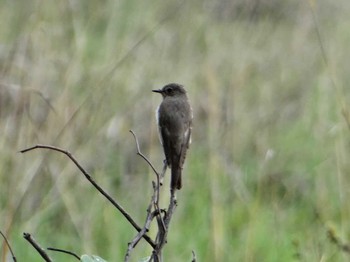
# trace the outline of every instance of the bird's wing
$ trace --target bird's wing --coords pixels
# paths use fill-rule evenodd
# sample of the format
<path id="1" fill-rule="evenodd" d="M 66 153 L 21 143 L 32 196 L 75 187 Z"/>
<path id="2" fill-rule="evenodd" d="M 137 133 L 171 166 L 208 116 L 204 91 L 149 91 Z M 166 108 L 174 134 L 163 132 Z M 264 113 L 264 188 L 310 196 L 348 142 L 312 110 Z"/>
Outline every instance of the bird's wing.
<path id="1" fill-rule="evenodd" d="M 170 146 L 171 148 L 170 134 L 167 128 L 163 126 L 159 125 L 159 135 L 161 142 L 163 146 L 164 152 L 168 166 L 172 165 L 171 164 L 171 157 L 170 152 L 171 154 Z"/>
<path id="2" fill-rule="evenodd" d="M 188 149 L 191 142 L 191 134 L 192 130 L 191 123 L 189 123 L 186 130 L 185 130 L 183 138 L 183 141 L 181 145 L 180 160 L 180 167 L 182 168 L 186 157 L 187 149 Z"/>

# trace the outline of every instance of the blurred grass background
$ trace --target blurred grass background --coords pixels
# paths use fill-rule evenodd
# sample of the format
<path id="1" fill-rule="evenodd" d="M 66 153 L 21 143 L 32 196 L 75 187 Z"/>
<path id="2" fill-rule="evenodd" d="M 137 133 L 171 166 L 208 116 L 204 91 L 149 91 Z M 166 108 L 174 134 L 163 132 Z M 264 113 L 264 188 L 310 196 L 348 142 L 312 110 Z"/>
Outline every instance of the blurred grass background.
<path id="1" fill-rule="evenodd" d="M 192 249 L 196 252 L 198 261 L 349 261 L 349 255 L 334 242 L 350 242 L 350 189 L 350 119 L 349 58 L 350 34 L 349 19 L 350 3 L 344 0 L 334 1 L 251 0 L 247 1 L 138 1 L 134 0 L 11 1 L 0 0 L 0 180 L 0 228 L 9 238 L 18 260 L 39 261 L 39 256 L 22 237 L 22 232 L 31 232 L 41 245 L 71 250 L 79 254 L 96 254 L 110 261 L 122 261 L 129 242 L 137 232 L 90 185 L 67 158 L 57 153 L 39 150 L 22 155 L 17 151 L 38 143 L 55 145 L 69 150 L 103 187 L 124 206 L 141 226 L 144 221 L 154 176 L 148 166 L 135 153 L 135 143 L 128 130 L 132 129 L 138 136 L 142 150 L 159 169 L 162 165 L 163 153 L 158 140 L 154 112 L 161 99 L 150 91 L 170 82 L 178 82 L 186 85 L 194 110 L 194 134 L 184 173 L 184 187 L 178 194 L 179 205 L 172 222 L 165 253 L 165 261 L 190 261 Z M 135 262 L 151 253 L 148 244 L 141 242 L 131 257 Z M 52 253 L 56 261 L 75 261 L 66 255 Z M 6 261 L 7 253 L 2 245 L 1 261 Z M 168 202 L 164 186 L 164 206 Z"/>

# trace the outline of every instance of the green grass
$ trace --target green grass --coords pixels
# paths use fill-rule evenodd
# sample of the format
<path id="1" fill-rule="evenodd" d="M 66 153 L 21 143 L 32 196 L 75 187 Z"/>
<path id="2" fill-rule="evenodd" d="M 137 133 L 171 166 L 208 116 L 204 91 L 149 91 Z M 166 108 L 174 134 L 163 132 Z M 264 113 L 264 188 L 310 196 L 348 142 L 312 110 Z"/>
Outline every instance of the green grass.
<path id="1" fill-rule="evenodd" d="M 148 166 L 137 155 L 130 128 L 137 134 L 142 150 L 160 170 L 163 157 L 157 134 L 154 112 L 161 99 L 150 91 L 170 82 L 178 82 L 186 85 L 195 114 L 192 144 L 184 171 L 184 187 L 178 194 L 179 205 L 173 218 L 164 255 L 166 261 L 191 261 L 191 251 L 195 251 L 199 261 L 348 261 L 349 255 L 334 244 L 327 232 L 332 229 L 336 238 L 346 244 L 350 242 L 349 171 L 350 118 L 346 119 L 350 97 L 347 50 L 349 45 L 348 1 L 339 1 L 335 4 L 326 1 L 294 2 L 263 1 L 254 10 L 254 1 L 216 2 L 190 1 L 69 1 L 57 2 L 37 1 L 4 1 L 0 2 L 0 77 L 0 230 L 6 234 L 19 260 L 39 261 L 38 253 L 22 238 L 22 232 L 30 232 L 41 245 L 71 250 L 79 254 L 96 254 L 110 261 L 123 261 L 128 241 L 137 233 L 108 202 L 98 195 L 70 161 L 61 154 L 40 150 L 20 155 L 17 151 L 38 143 L 55 145 L 69 150 L 103 187 L 123 205 L 140 225 L 144 222 L 154 176 Z M 132 262 L 150 255 L 151 248 L 142 240 L 132 255 Z M 55 261 L 68 261 L 68 257 L 54 252 Z M 167 204 L 167 177 L 162 204 Z M 325 56 L 322 52 L 317 30 L 320 34 Z M 154 236 L 156 228 L 154 224 L 149 233 Z M 314 19 L 309 4 L 313 5 L 316 21 Z M 6 253 L 2 247 L 0 262 Z"/>

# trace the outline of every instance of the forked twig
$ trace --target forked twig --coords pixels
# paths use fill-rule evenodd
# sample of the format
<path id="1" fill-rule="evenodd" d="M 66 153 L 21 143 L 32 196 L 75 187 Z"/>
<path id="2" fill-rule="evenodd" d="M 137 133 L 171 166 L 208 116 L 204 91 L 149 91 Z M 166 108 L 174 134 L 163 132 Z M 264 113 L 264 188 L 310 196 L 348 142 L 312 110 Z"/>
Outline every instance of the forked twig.
<path id="1" fill-rule="evenodd" d="M 137 155 L 138 155 L 144 159 L 152 169 L 156 175 L 156 186 L 153 186 L 155 196 L 156 196 L 153 201 L 155 208 L 158 214 L 159 215 L 160 215 L 159 200 L 159 190 L 161 185 L 160 180 L 161 177 L 164 176 L 166 169 L 166 164 L 165 167 L 163 169 L 162 174 L 159 174 L 149 159 L 142 153 L 140 149 L 138 140 L 135 134 L 132 130 L 129 130 L 132 134 L 135 140 L 137 151 Z"/>
<path id="2" fill-rule="evenodd" d="M 145 160 L 147 164 L 151 167 L 156 176 L 156 182 L 152 181 L 153 189 L 153 194 L 149 205 L 147 211 L 147 215 L 145 223 L 143 229 L 137 235 L 128 245 L 128 249 L 126 253 L 124 261 L 126 262 L 129 261 L 131 251 L 137 244 L 141 238 L 143 233 L 144 234 L 147 232 L 154 217 L 157 217 L 157 221 L 161 221 L 161 223 L 157 223 L 162 225 L 162 230 L 165 230 L 165 225 L 163 219 L 161 215 L 161 211 L 159 207 L 159 190 L 161 185 L 160 182 L 160 177 L 163 176 L 166 170 L 166 165 L 163 170 L 162 174 L 159 174 L 149 159 L 141 152 L 138 140 L 136 135 L 131 129 L 130 132 L 133 136 L 135 141 L 137 153 L 141 158 Z M 157 244 L 152 248 L 156 249 Z M 152 210 L 154 206 L 154 212 Z"/>
<path id="3" fill-rule="evenodd" d="M 157 220 L 158 230 L 156 241 L 156 245 L 151 256 L 150 261 L 162 261 L 162 247 L 166 244 L 169 225 L 173 214 L 177 205 L 177 203 L 175 195 L 175 191 L 171 190 L 170 201 L 167 211 L 165 212 L 163 217 L 159 205 L 159 190 L 161 185 L 160 180 L 164 177 L 167 167 L 166 161 L 164 161 L 164 165 L 161 174 L 158 173 L 148 158 L 143 154 L 141 152 L 139 145 L 138 140 L 134 132 L 130 130 L 135 140 L 137 150 L 137 154 L 145 160 L 152 169 L 156 175 L 157 183 L 153 184 L 154 194 L 152 198 L 153 203 L 155 211 L 154 210 L 155 215 L 153 215 L 152 220 L 155 216 Z M 128 261 L 131 250 L 134 246 L 130 245 L 136 243 L 137 243 L 137 236 L 129 245 L 127 253 L 125 257 L 125 261 Z M 150 217 L 150 213 L 148 210 L 148 215 L 146 220 L 146 224 L 151 222 Z"/>

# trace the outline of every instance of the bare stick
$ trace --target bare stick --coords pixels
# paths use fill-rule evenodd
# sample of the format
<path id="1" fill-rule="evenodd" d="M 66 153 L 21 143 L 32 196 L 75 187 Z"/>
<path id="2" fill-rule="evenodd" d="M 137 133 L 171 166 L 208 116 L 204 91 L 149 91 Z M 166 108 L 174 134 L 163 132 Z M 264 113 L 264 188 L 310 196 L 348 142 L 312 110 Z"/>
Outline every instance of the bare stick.
<path id="1" fill-rule="evenodd" d="M 41 148 L 42 149 L 48 149 L 52 150 L 57 151 L 64 154 L 71 159 L 71 160 L 78 168 L 83 174 L 90 183 L 105 197 L 109 200 L 109 202 L 113 204 L 139 233 L 142 230 L 132 218 L 124 209 L 121 205 L 117 203 L 114 199 L 99 186 L 84 169 L 79 163 L 73 156 L 70 152 L 60 148 L 48 145 L 41 145 L 39 144 L 34 146 L 20 151 L 21 153 L 25 153 L 32 150 Z M 143 237 L 150 245 L 154 248 L 156 245 L 152 239 L 146 234 L 144 234 Z"/>
<path id="2" fill-rule="evenodd" d="M 4 234 L 0 231 L 0 233 L 4 239 L 9 249 L 12 256 L 13 261 L 16 262 L 17 261 L 15 256 L 9 243 L 7 239 Z"/>
<path id="3" fill-rule="evenodd" d="M 76 254 L 73 252 L 61 249 L 49 247 L 48 249 L 47 247 L 48 250 L 53 251 L 59 252 L 63 253 L 68 254 L 78 259 L 79 261 L 80 259 L 80 257 Z"/>
<path id="4" fill-rule="evenodd" d="M 41 248 L 39 244 L 32 238 L 31 234 L 27 233 L 24 232 L 23 235 L 24 238 L 34 247 L 44 260 L 48 262 L 52 262 L 53 261 L 48 255 L 43 248 Z"/>

